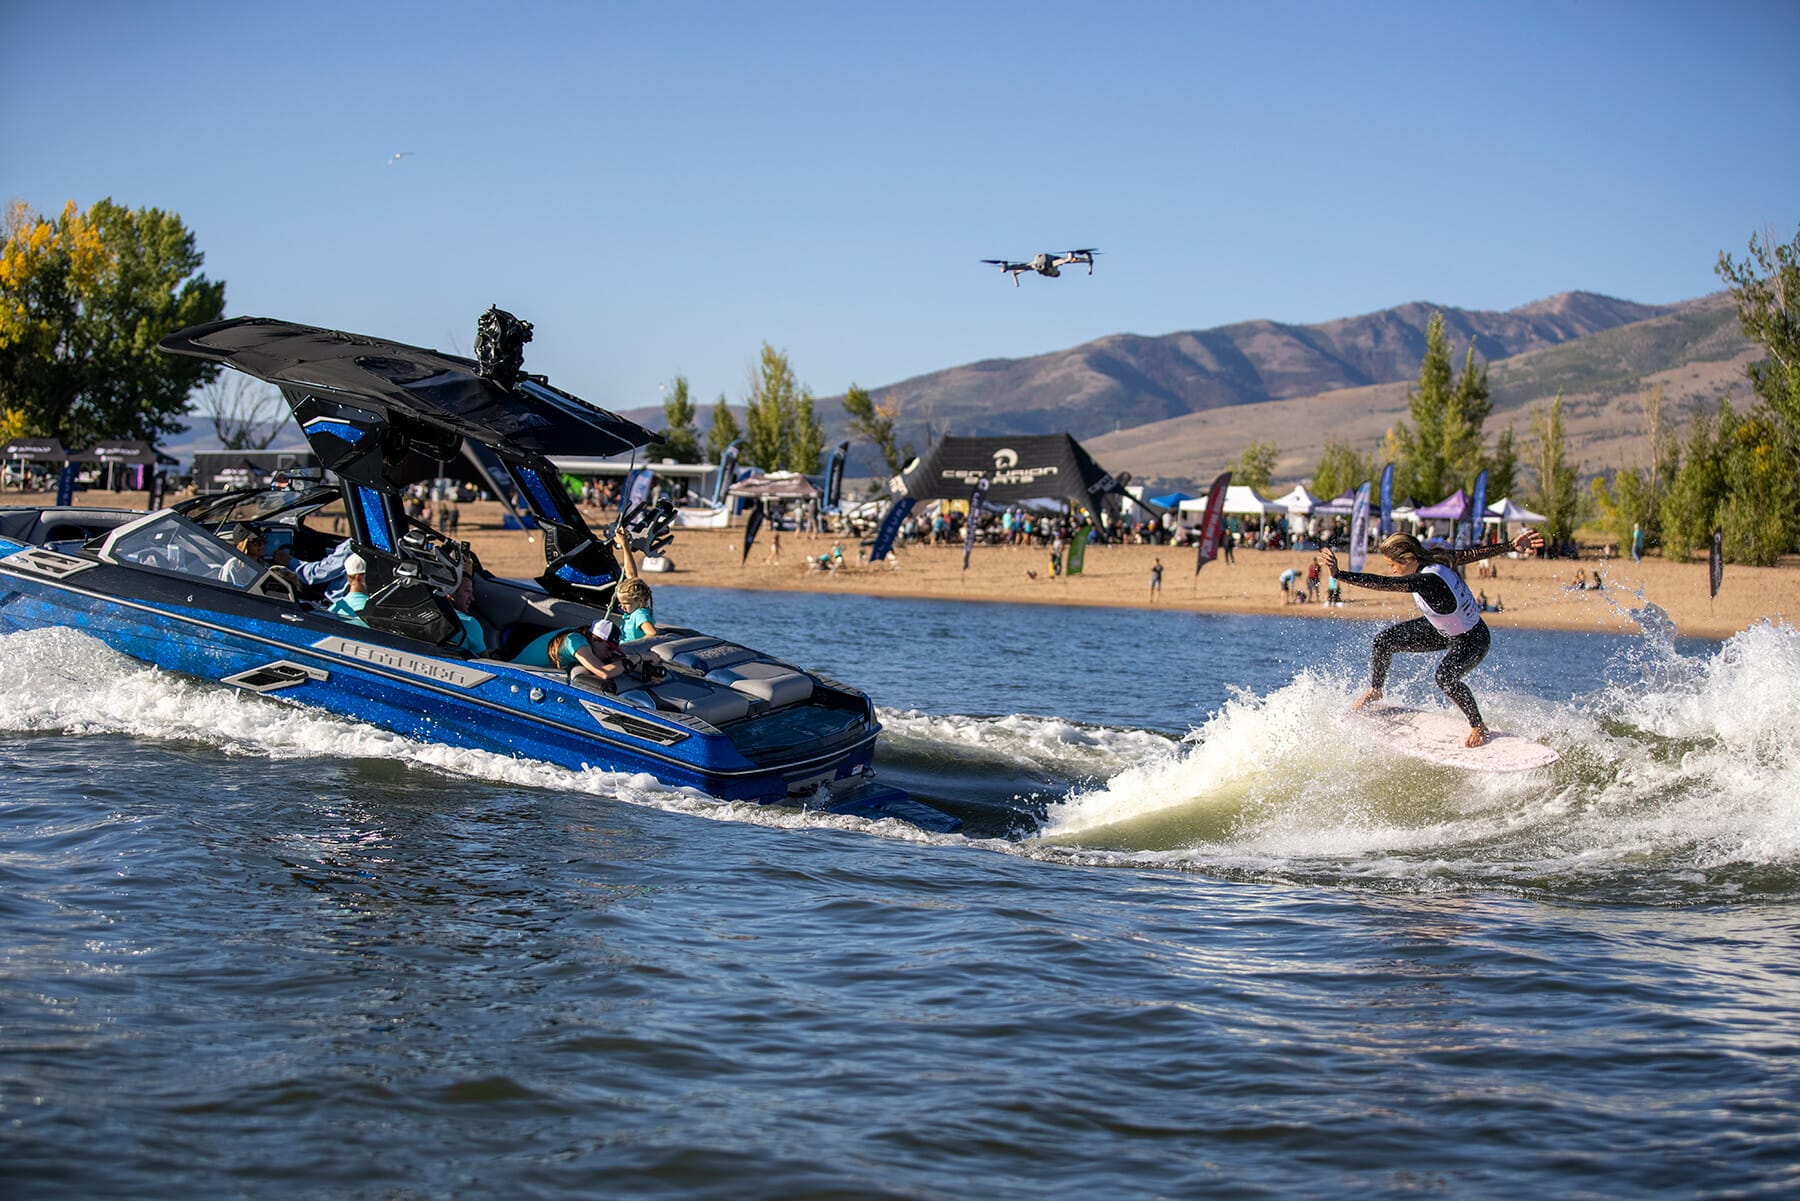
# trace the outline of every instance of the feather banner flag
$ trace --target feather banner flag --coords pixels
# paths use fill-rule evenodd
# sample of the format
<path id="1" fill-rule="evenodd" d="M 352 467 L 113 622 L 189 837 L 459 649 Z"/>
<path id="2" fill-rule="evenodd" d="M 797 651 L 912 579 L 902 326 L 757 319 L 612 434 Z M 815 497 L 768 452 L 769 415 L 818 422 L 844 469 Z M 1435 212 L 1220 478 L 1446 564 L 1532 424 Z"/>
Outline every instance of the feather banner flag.
<path id="1" fill-rule="evenodd" d="M 711 503 L 715 507 L 721 506 L 724 502 L 726 491 L 734 481 L 733 477 L 743 441 L 739 439 L 729 444 L 721 454 Z"/>
<path id="2" fill-rule="evenodd" d="M 759 501 L 748 517 L 745 532 L 740 567 L 745 564 L 757 534 L 764 520 L 764 503 Z"/>
<path id="3" fill-rule="evenodd" d="M 1722 531 L 1716 529 L 1712 536 L 1709 558 L 1709 600 L 1716 597 L 1722 581 L 1723 566 L 1722 551 Z"/>
<path id="4" fill-rule="evenodd" d="M 1482 543 L 1487 503 L 1488 472 L 1485 468 L 1477 474 L 1471 501 L 1471 511 L 1469 516 L 1470 528 L 1468 546 L 1478 546 Z"/>
<path id="5" fill-rule="evenodd" d="M 976 535 L 981 504 L 990 486 L 990 481 L 985 475 L 975 482 L 969 503 L 969 512 L 966 524 L 962 569 L 967 571 Z"/>
<path id="6" fill-rule="evenodd" d="M 1208 498 L 1200 526 L 1201 534 L 1195 571 L 1196 577 L 1205 565 L 1216 557 L 1222 540 L 1224 517 L 1224 502 L 1228 491 L 1232 473 L 1228 471 L 1219 475 L 1213 482 L 1208 491 Z"/>
<path id="7" fill-rule="evenodd" d="M 1385 466 L 1380 479 L 1379 502 L 1379 517 L 1378 534 L 1384 538 L 1394 532 L 1393 505 L 1393 485 L 1394 465 L 1391 461 Z"/>
<path id="8" fill-rule="evenodd" d="M 1071 538 L 1064 573 L 1065 577 L 1083 573 L 1084 568 L 1085 553 L 1093 528 L 1091 524 L 1084 524 Z"/>
<path id="9" fill-rule="evenodd" d="M 822 507 L 828 510 L 837 508 L 840 504 L 843 481 L 843 474 L 849 442 L 845 440 L 835 449 L 830 459 L 827 469 Z"/>
<path id="10" fill-rule="evenodd" d="M 1353 572 L 1364 571 L 1367 547 L 1367 529 L 1370 512 L 1371 483 L 1365 480 L 1355 494 L 1351 518 L 1350 539 L 1347 558 L 1349 570 Z"/>
<path id="11" fill-rule="evenodd" d="M 895 498 L 882 520 L 869 555 L 869 563 L 882 561 L 891 551 L 901 525 L 913 509 L 915 502 L 914 497 L 905 496 Z"/>

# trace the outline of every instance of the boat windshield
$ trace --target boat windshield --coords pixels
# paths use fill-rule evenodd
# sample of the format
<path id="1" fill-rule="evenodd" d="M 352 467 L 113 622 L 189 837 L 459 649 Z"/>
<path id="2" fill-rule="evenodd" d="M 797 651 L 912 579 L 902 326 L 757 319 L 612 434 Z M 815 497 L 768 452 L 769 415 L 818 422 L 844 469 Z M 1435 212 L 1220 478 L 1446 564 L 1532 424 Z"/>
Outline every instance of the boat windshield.
<path id="1" fill-rule="evenodd" d="M 165 510 L 122 527 L 110 534 L 100 549 L 100 556 L 108 561 L 170 572 L 245 591 L 264 574 L 265 567 L 179 514 Z"/>
<path id="2" fill-rule="evenodd" d="M 320 508 L 341 501 L 341 492 L 333 486 L 300 491 L 259 489 L 197 497 L 173 507 L 176 511 L 201 525 L 220 525 L 230 523 L 267 522 L 283 519 L 289 524 Z"/>

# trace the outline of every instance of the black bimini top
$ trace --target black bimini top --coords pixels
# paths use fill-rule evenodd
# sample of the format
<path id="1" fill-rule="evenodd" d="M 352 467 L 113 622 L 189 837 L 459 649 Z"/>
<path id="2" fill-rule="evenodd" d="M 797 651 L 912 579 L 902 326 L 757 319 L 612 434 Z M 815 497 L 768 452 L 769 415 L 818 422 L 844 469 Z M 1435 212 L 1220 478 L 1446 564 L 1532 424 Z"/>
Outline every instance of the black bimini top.
<path id="1" fill-rule="evenodd" d="M 371 337 L 258 317 L 240 317 L 179 330 L 159 341 L 165 352 L 219 362 L 279 386 L 294 404 L 297 392 L 324 393 L 401 413 L 417 421 L 448 428 L 469 439 L 501 449 L 538 455 L 613 456 L 661 439 L 655 432 L 561 391 L 536 378 L 523 376 L 510 390 L 479 374 L 475 360 Z"/>

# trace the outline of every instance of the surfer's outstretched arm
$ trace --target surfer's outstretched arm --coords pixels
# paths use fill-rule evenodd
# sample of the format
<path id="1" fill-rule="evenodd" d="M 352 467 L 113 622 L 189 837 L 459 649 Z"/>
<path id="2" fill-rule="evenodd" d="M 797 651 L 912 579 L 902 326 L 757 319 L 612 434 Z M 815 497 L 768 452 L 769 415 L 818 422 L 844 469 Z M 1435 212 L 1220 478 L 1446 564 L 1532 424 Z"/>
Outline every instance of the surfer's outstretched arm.
<path id="1" fill-rule="evenodd" d="M 1542 548 L 1545 543 L 1541 534 L 1533 527 L 1523 527 L 1518 535 L 1511 541 L 1467 548 L 1448 552 L 1458 566 L 1513 552 L 1522 554 Z"/>

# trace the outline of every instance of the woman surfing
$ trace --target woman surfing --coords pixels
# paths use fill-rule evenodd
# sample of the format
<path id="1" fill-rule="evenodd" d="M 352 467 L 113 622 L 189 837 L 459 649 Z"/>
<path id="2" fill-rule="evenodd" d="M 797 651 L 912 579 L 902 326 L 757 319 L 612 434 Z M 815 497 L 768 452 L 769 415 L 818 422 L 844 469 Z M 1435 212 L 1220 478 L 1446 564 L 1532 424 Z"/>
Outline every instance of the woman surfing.
<path id="1" fill-rule="evenodd" d="M 1424 616 L 1385 627 L 1373 640 L 1371 686 L 1351 707 L 1358 709 L 1380 698 L 1394 652 L 1446 652 L 1436 669 L 1435 682 L 1468 719 L 1471 728 L 1463 745 L 1473 748 L 1486 742 L 1489 735 L 1475 698 L 1462 679 L 1483 660 L 1490 646 L 1490 634 L 1477 602 L 1453 568 L 1512 551 L 1523 552 L 1540 549 L 1545 541 L 1536 530 L 1526 527 L 1510 542 L 1452 551 L 1427 549 L 1412 534 L 1396 533 L 1384 538 L 1375 549 L 1389 561 L 1390 575 L 1338 571 L 1335 552 L 1326 547 L 1317 558 L 1326 573 L 1343 583 L 1375 590 L 1410 592 Z"/>

